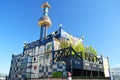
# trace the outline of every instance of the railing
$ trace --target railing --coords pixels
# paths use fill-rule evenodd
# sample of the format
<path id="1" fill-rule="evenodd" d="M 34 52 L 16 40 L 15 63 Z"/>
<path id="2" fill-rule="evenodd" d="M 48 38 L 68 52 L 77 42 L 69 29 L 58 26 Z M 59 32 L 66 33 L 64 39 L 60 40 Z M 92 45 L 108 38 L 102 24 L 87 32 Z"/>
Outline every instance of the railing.
<path id="1" fill-rule="evenodd" d="M 61 49 L 59 50 L 54 51 L 53 56 L 54 54 L 53 59 L 54 62 L 59 61 L 66 61 L 64 60 L 73 58 L 77 59 L 82 60 L 82 52 L 77 52 L 70 46 L 71 47 Z"/>
<path id="2" fill-rule="evenodd" d="M 84 71 L 85 73 L 85 69 L 87 71 L 88 69 L 88 72 L 91 72 L 91 76 L 93 74 L 92 71 L 96 71 L 98 75 L 98 77 L 100 73 L 98 72 L 103 72 L 103 59 L 101 55 L 101 57 L 97 57 L 96 55 L 86 52 L 82 53 L 83 52 L 76 52 L 71 46 L 69 47 L 54 51 L 53 56 L 54 54 L 53 59 L 54 64 L 55 62 L 64 61 L 66 64 L 66 68 L 67 66 L 66 70 L 69 71 L 74 74 L 73 71 L 73 69 L 80 69 Z"/>
<path id="3" fill-rule="evenodd" d="M 81 52 L 76 52 L 71 46 L 66 48 L 65 48 L 54 51 L 53 56 L 54 54 L 53 59 L 54 62 L 59 61 L 63 61 L 69 58 L 69 59 L 72 58 L 80 60 L 84 60 L 88 62 L 93 62 L 94 63 L 95 62 L 99 64 L 103 64 L 103 61 L 102 56 L 99 58 L 95 55 L 87 52 L 83 53 Z M 83 56 L 84 53 L 84 57 Z"/>

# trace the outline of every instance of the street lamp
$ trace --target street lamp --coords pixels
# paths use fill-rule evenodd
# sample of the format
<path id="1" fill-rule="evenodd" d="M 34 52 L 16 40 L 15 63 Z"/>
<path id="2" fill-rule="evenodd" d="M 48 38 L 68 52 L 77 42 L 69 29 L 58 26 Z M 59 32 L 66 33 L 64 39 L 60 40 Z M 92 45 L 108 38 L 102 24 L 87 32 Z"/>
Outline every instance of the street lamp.
<path id="1" fill-rule="evenodd" d="M 112 72 L 112 76 L 113 80 L 115 80 L 114 76 L 114 72 Z"/>

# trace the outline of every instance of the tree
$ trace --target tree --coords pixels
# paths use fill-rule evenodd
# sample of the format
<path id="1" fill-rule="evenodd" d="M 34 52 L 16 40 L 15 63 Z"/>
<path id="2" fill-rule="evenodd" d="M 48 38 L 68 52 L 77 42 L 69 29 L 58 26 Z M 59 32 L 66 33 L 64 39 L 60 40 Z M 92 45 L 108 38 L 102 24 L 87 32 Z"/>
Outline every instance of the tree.
<path id="1" fill-rule="evenodd" d="M 77 52 L 83 52 L 84 51 L 84 47 L 82 43 L 80 42 L 76 45 L 72 45 L 73 49 Z"/>
<path id="2" fill-rule="evenodd" d="M 96 50 L 91 46 L 89 46 L 90 53 L 91 53 L 97 56 L 98 55 Z"/>
<path id="3" fill-rule="evenodd" d="M 84 50 L 84 47 L 82 43 L 80 42 L 76 45 L 72 45 L 72 48 L 77 52 L 82 52 L 82 57 L 84 57 L 84 52 L 83 54 Z M 74 54 L 73 51 L 72 54 Z"/>
<path id="4" fill-rule="evenodd" d="M 83 44 L 80 42 L 78 44 L 74 45 L 71 43 L 69 41 L 63 40 L 61 41 L 60 46 L 61 48 L 66 48 L 69 47 L 71 45 L 71 46 L 76 52 L 82 52 L 82 55 L 85 55 L 83 53 L 84 52 L 84 47 Z M 72 55 L 74 55 L 74 52 L 72 52 Z M 72 44 L 72 45 L 71 44 Z"/>
<path id="5" fill-rule="evenodd" d="M 84 52 L 93 54 L 97 56 L 98 55 L 96 49 L 95 49 L 91 46 L 87 47 L 89 46 L 85 47 Z"/>
<path id="6" fill-rule="evenodd" d="M 91 54 L 94 54 L 96 56 L 98 55 L 96 49 L 93 48 L 92 46 L 89 46 L 89 47 L 87 46 L 87 47 L 84 47 L 84 45 L 80 42 L 77 45 L 74 45 L 71 43 L 69 41 L 63 40 L 61 41 L 60 46 L 61 48 L 66 48 L 69 47 L 71 45 L 71 46 L 76 52 L 82 52 L 82 58 L 85 58 L 85 53 L 91 53 Z M 72 52 L 72 55 L 74 55 L 74 52 Z M 72 45 L 71 44 L 72 44 Z"/>
<path id="7" fill-rule="evenodd" d="M 66 48 L 70 46 L 70 42 L 66 41 L 67 40 L 62 40 L 60 43 L 60 47 L 62 48 Z"/>

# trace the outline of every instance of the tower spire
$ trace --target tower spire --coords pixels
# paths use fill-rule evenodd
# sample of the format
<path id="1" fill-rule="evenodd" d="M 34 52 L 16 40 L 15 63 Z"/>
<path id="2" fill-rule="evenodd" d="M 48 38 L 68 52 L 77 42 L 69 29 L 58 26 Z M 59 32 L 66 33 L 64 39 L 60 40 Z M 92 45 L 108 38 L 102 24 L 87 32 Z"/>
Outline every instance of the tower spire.
<path id="1" fill-rule="evenodd" d="M 40 34 L 40 39 L 42 39 L 46 37 L 47 35 L 47 28 L 51 26 L 52 24 L 52 22 L 49 16 L 48 15 L 49 10 L 51 6 L 50 7 L 50 3 L 49 5 L 47 1 L 46 3 L 42 4 L 42 6 L 41 6 L 43 10 L 43 13 L 42 18 L 41 16 L 38 22 L 39 26 L 41 27 Z"/>

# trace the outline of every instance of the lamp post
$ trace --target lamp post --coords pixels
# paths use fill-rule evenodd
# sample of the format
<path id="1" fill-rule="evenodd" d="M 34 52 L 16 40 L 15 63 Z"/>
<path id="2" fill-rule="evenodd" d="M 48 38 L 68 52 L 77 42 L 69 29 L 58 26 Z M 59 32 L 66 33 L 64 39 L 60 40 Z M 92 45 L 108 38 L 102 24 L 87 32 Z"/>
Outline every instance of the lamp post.
<path id="1" fill-rule="evenodd" d="M 8 76 L 6 74 L 6 80 L 8 80 Z"/>
<path id="2" fill-rule="evenodd" d="M 114 72 L 112 72 L 112 76 L 113 80 L 115 80 L 114 77 Z"/>

